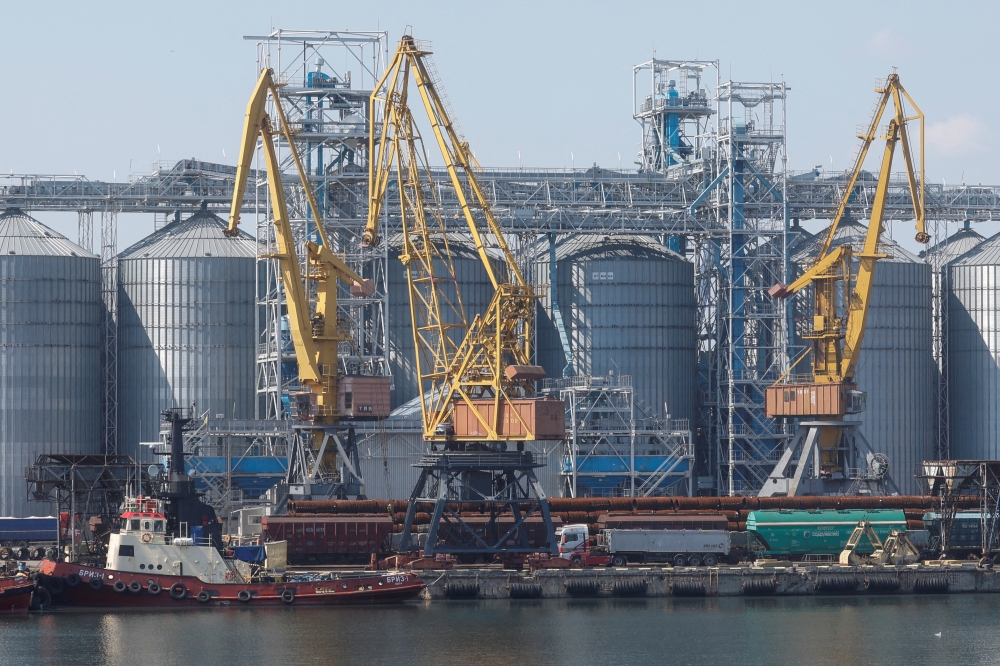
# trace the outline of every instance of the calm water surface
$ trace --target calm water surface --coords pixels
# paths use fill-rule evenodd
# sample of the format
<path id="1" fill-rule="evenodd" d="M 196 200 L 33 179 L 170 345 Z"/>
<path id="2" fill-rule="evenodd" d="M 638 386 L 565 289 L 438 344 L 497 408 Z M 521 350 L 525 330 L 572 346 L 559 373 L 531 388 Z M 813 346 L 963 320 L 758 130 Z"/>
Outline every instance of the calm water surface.
<path id="1" fill-rule="evenodd" d="M 454 602 L 413 602 L 405 605 L 355 608 L 210 609 L 181 612 L 140 612 L 122 613 L 70 612 L 0 618 L 0 664 L 230 664 L 384 664 L 392 666 L 470 664 L 557 664 L 564 666 L 603 664 L 899 664 L 1000 664 L 1000 595 L 944 595 L 937 596 L 717 599 L 577 600 Z"/>

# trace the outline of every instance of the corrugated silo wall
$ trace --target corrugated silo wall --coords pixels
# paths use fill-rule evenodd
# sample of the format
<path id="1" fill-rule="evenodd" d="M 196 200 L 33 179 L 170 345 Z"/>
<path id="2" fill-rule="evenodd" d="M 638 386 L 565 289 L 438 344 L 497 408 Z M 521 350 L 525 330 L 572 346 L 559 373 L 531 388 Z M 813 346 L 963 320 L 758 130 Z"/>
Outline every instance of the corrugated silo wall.
<path id="1" fill-rule="evenodd" d="M 197 413 L 223 414 L 227 418 L 252 418 L 254 414 L 254 341 L 255 263 L 253 258 L 206 257 L 202 258 L 134 258 L 119 261 L 119 452 L 149 460 L 149 451 L 139 451 L 138 443 L 157 440 L 160 411 L 173 406 L 196 406 Z"/>
<path id="2" fill-rule="evenodd" d="M 695 406 L 695 334 L 693 264 L 678 258 L 621 257 L 611 258 L 581 256 L 558 259 L 559 303 L 573 351 L 576 374 L 582 375 L 632 374 L 636 398 L 655 414 L 663 415 L 664 403 L 674 419 L 693 419 Z M 561 377 L 565 360 L 558 334 L 552 319 L 551 299 L 546 295 L 538 310 L 538 362 L 545 367 L 549 377 Z M 549 284 L 548 254 L 544 254 L 535 266 L 538 283 Z"/>
<path id="3" fill-rule="evenodd" d="M 902 494 L 917 494 L 921 492 L 915 477 L 921 463 L 932 456 L 935 430 L 935 365 L 932 352 L 932 317 L 931 266 L 922 263 L 880 262 L 877 267 L 866 329 L 856 373 L 857 387 L 867 393 L 867 408 L 864 413 L 846 418 L 863 421 L 862 432 L 875 451 L 887 454 L 890 460 L 890 473 Z"/>
<path id="4" fill-rule="evenodd" d="M 388 275 L 388 302 L 389 354 L 393 385 L 391 404 L 393 409 L 410 401 L 419 394 L 406 272 L 399 259 L 398 248 L 390 248 Z M 494 293 L 494 289 L 478 255 L 458 242 L 452 241 L 451 246 L 456 276 L 459 285 L 467 321 L 470 325 L 476 315 L 485 313 Z M 446 323 L 458 323 L 454 313 L 445 308 L 443 314 Z M 460 342 L 465 333 L 459 335 L 455 332 L 456 342 Z"/>
<path id="5" fill-rule="evenodd" d="M 1000 266 L 993 264 L 971 264 L 950 266 L 950 283 L 948 328 L 950 431 L 950 451 L 952 459 L 1000 459 L 1000 296 Z"/>
<path id="6" fill-rule="evenodd" d="M 29 256 L 0 256 L 0 464 L 0 516 L 47 515 L 56 508 L 28 500 L 24 472 L 42 454 L 103 454 L 101 397 L 102 393 L 102 332 L 104 320 L 99 261 L 91 257 Z"/>

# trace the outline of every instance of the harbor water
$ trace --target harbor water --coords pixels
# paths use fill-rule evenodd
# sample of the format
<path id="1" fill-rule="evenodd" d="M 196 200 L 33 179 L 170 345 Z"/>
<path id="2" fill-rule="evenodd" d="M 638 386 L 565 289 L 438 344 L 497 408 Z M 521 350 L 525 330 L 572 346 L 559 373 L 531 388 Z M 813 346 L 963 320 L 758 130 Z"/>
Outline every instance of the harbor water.
<path id="1" fill-rule="evenodd" d="M 186 665 L 205 663 L 427 665 L 557 664 L 604 663 L 633 664 L 860 664 L 915 663 L 995 664 L 1000 654 L 1000 634 L 995 629 L 1000 611 L 1000 595 L 969 594 L 844 597 L 742 598 L 503 601 L 419 601 L 394 606 L 258 609 L 211 609 L 181 612 L 60 612 L 0 618 L 0 654 L 5 664 L 103 664 Z"/>

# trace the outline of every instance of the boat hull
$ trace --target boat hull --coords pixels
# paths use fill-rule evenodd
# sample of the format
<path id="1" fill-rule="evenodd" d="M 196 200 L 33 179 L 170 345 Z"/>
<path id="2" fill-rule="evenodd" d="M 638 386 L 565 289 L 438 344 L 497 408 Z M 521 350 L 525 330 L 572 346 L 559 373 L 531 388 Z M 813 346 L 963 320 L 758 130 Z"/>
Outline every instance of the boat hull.
<path id="1" fill-rule="evenodd" d="M 28 581 L 28 582 L 11 579 L 2 579 L 0 582 L 0 614 L 21 613 L 26 613 L 29 609 L 32 594 L 35 588 L 35 583 Z"/>
<path id="2" fill-rule="evenodd" d="M 336 579 L 273 583 L 206 583 L 193 576 L 157 575 L 83 567 L 74 564 L 45 561 L 39 567 L 39 582 L 53 592 L 53 607 L 102 608 L 187 608 L 221 606 L 302 606 L 392 603 L 414 598 L 425 588 L 424 582 L 411 572 L 401 572 L 341 574 Z"/>

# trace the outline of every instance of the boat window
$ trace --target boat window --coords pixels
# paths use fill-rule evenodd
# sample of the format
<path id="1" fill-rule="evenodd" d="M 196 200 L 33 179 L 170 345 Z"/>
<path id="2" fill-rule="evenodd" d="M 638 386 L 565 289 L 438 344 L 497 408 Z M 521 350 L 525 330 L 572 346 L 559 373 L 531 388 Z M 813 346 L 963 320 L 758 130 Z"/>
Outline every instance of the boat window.
<path id="1" fill-rule="evenodd" d="M 163 530 L 163 521 L 159 520 L 158 520 L 154 522 L 154 531 L 158 532 Z"/>
<path id="2" fill-rule="evenodd" d="M 129 521 L 130 523 L 130 529 L 133 530 L 139 530 L 140 526 L 140 521 L 137 519 L 133 519 Z"/>
<path id="3" fill-rule="evenodd" d="M 119 557 L 134 557 L 134 545 L 119 545 L 118 554 Z"/>
<path id="4" fill-rule="evenodd" d="M 147 520 L 143 522 L 143 529 L 147 531 L 151 529 L 151 521 Z"/>

